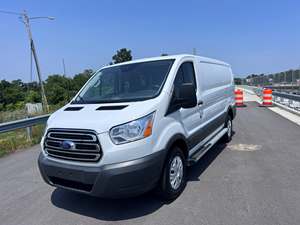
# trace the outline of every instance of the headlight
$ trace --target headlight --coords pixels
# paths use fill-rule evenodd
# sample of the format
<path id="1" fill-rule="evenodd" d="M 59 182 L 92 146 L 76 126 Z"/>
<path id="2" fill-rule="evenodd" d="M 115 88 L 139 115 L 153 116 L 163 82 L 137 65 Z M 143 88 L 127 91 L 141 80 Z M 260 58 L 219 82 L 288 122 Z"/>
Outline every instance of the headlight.
<path id="1" fill-rule="evenodd" d="M 154 117 L 154 112 L 152 113 L 139 119 L 120 125 L 113 127 L 110 131 L 110 137 L 114 144 L 121 144 L 130 142 L 138 140 L 149 136 L 152 134 L 152 130 Z"/>

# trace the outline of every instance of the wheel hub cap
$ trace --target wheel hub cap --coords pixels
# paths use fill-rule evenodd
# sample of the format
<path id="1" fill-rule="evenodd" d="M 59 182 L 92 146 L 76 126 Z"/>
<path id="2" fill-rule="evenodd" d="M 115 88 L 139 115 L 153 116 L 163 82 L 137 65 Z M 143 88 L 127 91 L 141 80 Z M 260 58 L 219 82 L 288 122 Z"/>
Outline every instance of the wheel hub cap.
<path id="1" fill-rule="evenodd" d="M 174 157 L 171 163 L 170 171 L 170 175 L 169 173 L 171 187 L 175 190 L 179 188 L 182 181 L 183 173 L 183 164 L 182 160 L 179 156 L 175 156 L 177 157 Z"/>
<path id="2" fill-rule="evenodd" d="M 229 120 L 227 124 L 227 128 L 228 130 L 227 131 L 228 137 L 231 137 L 232 127 L 231 121 Z"/>

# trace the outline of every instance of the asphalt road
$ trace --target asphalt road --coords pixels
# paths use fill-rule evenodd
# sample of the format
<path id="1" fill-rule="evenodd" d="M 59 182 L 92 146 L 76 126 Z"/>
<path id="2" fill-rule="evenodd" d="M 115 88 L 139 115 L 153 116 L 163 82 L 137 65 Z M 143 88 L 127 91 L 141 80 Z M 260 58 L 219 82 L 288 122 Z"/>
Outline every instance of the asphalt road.
<path id="1" fill-rule="evenodd" d="M 179 198 L 170 204 L 164 204 L 152 194 L 147 194 L 143 196 L 131 199 L 115 200 L 104 200 L 54 188 L 47 185 L 43 182 L 39 174 L 36 161 L 39 151 L 38 146 L 28 150 L 19 152 L 0 159 L 0 224 L 7 225 L 35 225 L 52 224 L 59 225 L 68 224 L 72 225 L 107 224 L 164 224 L 239 225 L 243 224 L 274 225 L 300 225 L 300 126 L 293 123 L 265 108 L 258 108 L 256 103 L 247 103 L 248 107 L 239 109 L 234 125 L 235 134 L 231 143 L 227 145 L 218 144 L 213 148 L 194 166 L 189 171 L 189 181 L 185 190 Z"/>

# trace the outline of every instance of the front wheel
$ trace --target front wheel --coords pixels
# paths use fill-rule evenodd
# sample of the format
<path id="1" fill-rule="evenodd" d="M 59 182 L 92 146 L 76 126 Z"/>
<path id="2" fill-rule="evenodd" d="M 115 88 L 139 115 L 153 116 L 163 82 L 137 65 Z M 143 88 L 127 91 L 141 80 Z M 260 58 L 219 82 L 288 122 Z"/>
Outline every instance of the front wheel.
<path id="1" fill-rule="evenodd" d="M 185 156 L 182 150 L 178 147 L 174 147 L 168 155 L 165 164 L 162 176 L 159 185 L 158 190 L 159 188 L 159 194 L 166 200 L 172 200 L 177 198 L 181 193 L 184 189 L 186 185 L 186 165 L 187 165 Z"/>

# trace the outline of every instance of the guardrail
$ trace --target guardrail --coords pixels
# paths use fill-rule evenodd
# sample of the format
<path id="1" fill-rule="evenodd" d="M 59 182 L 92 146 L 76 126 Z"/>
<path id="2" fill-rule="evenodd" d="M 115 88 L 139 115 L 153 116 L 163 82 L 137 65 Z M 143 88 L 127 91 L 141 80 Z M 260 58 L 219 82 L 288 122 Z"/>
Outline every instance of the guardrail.
<path id="1" fill-rule="evenodd" d="M 300 95 L 291 94 L 285 93 L 274 91 L 273 90 L 273 95 L 276 96 L 292 100 L 300 102 Z"/>
<path id="2" fill-rule="evenodd" d="M 295 110 L 299 113 L 300 111 L 300 95 L 297 95 L 285 93 L 273 91 L 273 101 L 276 103 L 280 103 L 278 104 L 284 105 Z"/>
<path id="3" fill-rule="evenodd" d="M 285 105 L 287 107 L 297 111 L 299 114 L 300 108 L 300 95 L 291 94 L 282 92 L 274 91 L 272 92 L 273 98 L 273 102 L 277 103 L 281 105 Z M 258 87 L 250 86 L 243 85 L 242 88 L 250 90 L 260 97 L 262 97 L 262 94 L 263 88 Z"/>
<path id="4" fill-rule="evenodd" d="M 23 119 L 9 122 L 1 123 L 0 126 L 0 133 L 2 133 L 14 130 L 16 129 L 29 127 L 42 123 L 46 123 L 50 115 L 51 114 L 47 114 L 47 115 L 38 116 L 30 118 Z"/>

